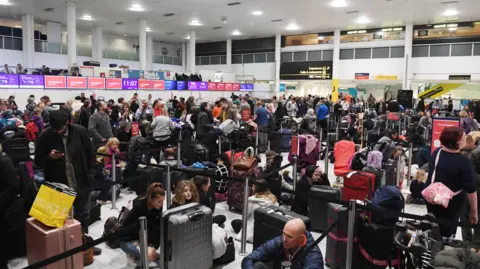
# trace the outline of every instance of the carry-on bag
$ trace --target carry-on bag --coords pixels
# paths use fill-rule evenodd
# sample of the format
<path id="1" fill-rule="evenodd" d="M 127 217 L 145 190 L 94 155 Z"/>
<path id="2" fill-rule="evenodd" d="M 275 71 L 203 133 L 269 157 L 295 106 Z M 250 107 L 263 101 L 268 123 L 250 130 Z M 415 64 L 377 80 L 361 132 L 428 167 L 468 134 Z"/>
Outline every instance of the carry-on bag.
<path id="1" fill-rule="evenodd" d="M 240 212 L 243 210 L 244 204 L 244 195 L 245 191 L 244 190 L 246 182 L 244 180 L 240 181 L 234 180 L 229 180 L 227 184 L 227 204 L 229 208 L 229 210 L 232 210 Z M 252 190 L 250 183 L 249 185 L 249 191 L 248 196 L 251 196 Z"/>
<path id="2" fill-rule="evenodd" d="M 369 153 L 368 151 L 366 166 L 369 167 L 377 169 L 381 169 L 382 167 L 383 156 L 382 152 L 378 151 L 370 151 Z"/>
<path id="3" fill-rule="evenodd" d="M 359 268 L 364 269 L 372 269 L 399 268 L 401 263 L 400 254 L 400 250 L 397 249 L 393 241 L 394 233 L 394 226 L 385 226 L 374 223 L 370 223 L 362 219 L 359 226 L 358 241 L 359 254 L 357 263 Z"/>
<path id="4" fill-rule="evenodd" d="M 89 224 L 91 225 L 97 221 L 101 220 L 101 206 L 99 203 L 98 205 L 96 201 L 91 201 L 90 204 L 90 222 Z"/>
<path id="5" fill-rule="evenodd" d="M 327 230 L 328 226 L 327 212 L 329 200 L 341 200 L 341 190 L 338 188 L 327 186 L 317 186 L 315 185 L 310 188 L 308 204 L 309 206 L 308 215 L 311 221 L 312 230 L 318 232 Z"/>
<path id="6" fill-rule="evenodd" d="M 290 151 L 290 142 L 292 139 L 292 131 L 289 129 L 287 129 L 283 128 L 281 134 L 281 146 L 283 151 Z"/>
<path id="7" fill-rule="evenodd" d="M 365 167 L 361 170 L 364 172 L 367 172 L 375 175 L 375 190 L 380 186 L 384 186 L 385 184 L 385 170 L 381 169 L 377 169 L 370 167 Z"/>
<path id="8" fill-rule="evenodd" d="M 382 163 L 382 169 L 384 170 L 385 174 L 384 178 L 385 182 L 381 184 L 383 185 L 391 186 L 395 186 L 397 185 L 396 174 L 396 170 L 397 162 L 396 162 L 392 160 L 386 160 L 388 161 Z"/>
<path id="9" fill-rule="evenodd" d="M 28 218 L 26 222 L 26 236 L 27 258 L 30 265 L 67 251 L 82 245 L 82 235 L 81 224 L 76 220 L 68 218 L 63 227 L 57 228 L 48 227 L 33 218 Z M 84 268 L 83 252 L 78 253 L 56 262 L 48 265 L 42 268 L 49 269 L 80 269 Z"/>
<path id="10" fill-rule="evenodd" d="M 296 218 L 303 220 L 309 232 L 311 229 L 311 222 L 309 218 L 305 216 L 303 216 L 284 208 L 273 206 L 259 207 L 254 213 L 254 228 L 253 249 L 255 249 L 266 242 L 283 234 L 283 229 L 286 223 L 290 220 Z"/>
<path id="11" fill-rule="evenodd" d="M 23 161 L 31 161 L 30 152 L 29 142 L 28 139 L 24 138 L 14 138 L 10 139 L 7 139 L 2 142 L 1 145 L 3 152 L 9 156 L 12 161 L 16 164 Z"/>
<path id="12" fill-rule="evenodd" d="M 342 200 L 346 201 L 353 200 L 357 200 L 372 199 L 374 191 L 375 185 L 375 175 L 370 173 L 364 172 L 355 172 L 348 173 L 344 180 L 344 185 L 342 191 Z"/>
<path id="13" fill-rule="evenodd" d="M 213 265 L 212 222 L 212 212 L 210 208 L 194 203 L 190 203 L 166 211 L 162 213 L 161 238 L 161 246 L 160 269 L 182 269 L 186 268 L 205 269 L 210 269 Z"/>
<path id="14" fill-rule="evenodd" d="M 231 134 L 235 131 L 235 123 L 234 121 L 230 119 L 227 119 L 221 123 L 218 127 L 218 128 L 223 134 L 223 135 L 227 136 Z"/>
<path id="15" fill-rule="evenodd" d="M 204 145 L 197 143 L 192 143 L 187 147 L 187 151 L 183 152 L 185 153 L 182 158 L 186 158 L 186 164 L 187 166 L 191 165 L 196 162 L 202 162 L 209 161 L 209 152 L 208 148 Z"/>
<path id="16" fill-rule="evenodd" d="M 346 268 L 346 261 L 348 230 L 348 209 L 339 204 L 332 203 L 328 203 L 327 218 L 328 216 L 328 225 L 330 225 L 336 221 L 337 221 L 337 225 L 333 229 L 328 235 L 326 245 L 325 262 L 331 269 L 342 269 Z M 358 254 L 358 227 L 360 214 L 360 210 L 357 210 L 354 233 L 354 243 L 352 268 L 355 268 L 364 269 L 357 266 L 356 261 Z"/>

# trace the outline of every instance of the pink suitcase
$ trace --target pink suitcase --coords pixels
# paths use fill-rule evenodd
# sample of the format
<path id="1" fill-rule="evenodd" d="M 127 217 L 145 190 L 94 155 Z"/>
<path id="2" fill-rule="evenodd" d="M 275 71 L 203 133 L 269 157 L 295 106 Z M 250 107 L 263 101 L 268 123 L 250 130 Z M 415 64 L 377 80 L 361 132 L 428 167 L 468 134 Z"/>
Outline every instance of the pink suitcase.
<path id="1" fill-rule="evenodd" d="M 46 226 L 33 218 L 28 218 L 26 224 L 26 244 L 28 263 L 30 265 L 82 245 L 82 235 L 81 224 L 77 220 L 71 219 L 67 219 L 63 228 L 55 228 Z M 46 269 L 84 269 L 83 256 L 83 252 L 79 252 L 79 253 L 44 267 Z"/>

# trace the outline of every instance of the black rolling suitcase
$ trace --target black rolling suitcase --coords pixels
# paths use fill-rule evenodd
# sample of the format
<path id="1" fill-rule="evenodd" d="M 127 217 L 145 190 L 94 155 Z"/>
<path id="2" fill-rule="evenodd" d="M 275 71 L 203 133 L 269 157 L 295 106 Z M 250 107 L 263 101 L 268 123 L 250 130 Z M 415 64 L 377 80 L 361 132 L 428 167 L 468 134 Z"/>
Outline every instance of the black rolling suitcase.
<path id="1" fill-rule="evenodd" d="M 205 145 L 196 143 L 191 143 L 185 152 L 186 163 L 188 166 L 191 165 L 196 162 L 202 162 L 209 161 L 209 151 L 207 147 Z"/>
<path id="2" fill-rule="evenodd" d="M 309 232 L 311 228 L 311 223 L 309 218 L 295 213 L 289 210 L 282 208 L 274 206 L 269 206 L 267 207 L 262 207 L 255 210 L 254 215 L 255 222 L 254 223 L 254 228 L 253 249 L 255 249 L 259 246 L 270 240 L 283 234 L 283 229 L 286 223 L 290 220 L 295 218 L 299 218 L 303 220 Z"/>
<path id="3" fill-rule="evenodd" d="M 194 203 L 190 203 L 162 212 L 161 223 L 160 269 L 182 269 L 186 268 L 205 269 L 210 269 L 213 265 L 212 224 L 212 213 L 210 208 Z"/>
<path id="4" fill-rule="evenodd" d="M 162 183 L 162 169 L 154 167 L 147 167 L 143 168 L 138 168 L 137 171 L 137 176 L 139 176 L 145 173 L 145 177 L 140 179 L 135 180 L 130 182 L 132 189 L 137 193 L 135 194 L 140 195 L 144 194 L 150 184 L 154 182 L 158 182 Z"/>
<path id="5" fill-rule="evenodd" d="M 397 185 L 396 178 L 396 162 L 390 159 L 382 163 L 382 171 L 383 169 L 385 174 L 384 176 L 384 180 L 383 185 L 390 186 L 395 186 Z"/>
<path id="6" fill-rule="evenodd" d="M 375 175 L 375 190 L 380 186 L 386 185 L 385 184 L 385 170 L 381 169 L 377 169 L 370 167 L 365 167 L 361 170 L 364 172 L 366 172 L 371 173 Z"/>
<path id="7" fill-rule="evenodd" d="M 1 144 L 3 151 L 7 156 L 9 156 L 12 161 L 16 164 L 23 161 L 31 161 L 30 153 L 29 142 L 26 138 L 11 138 L 13 139 L 8 139 L 4 140 Z"/>
<path id="8" fill-rule="evenodd" d="M 329 200 L 341 200 L 341 190 L 338 188 L 327 186 L 312 186 L 310 190 L 308 203 L 309 207 L 308 215 L 311 221 L 311 227 L 313 231 L 323 231 L 327 230 L 328 226 L 328 220 L 327 216 L 328 206 Z"/>
<path id="9" fill-rule="evenodd" d="M 325 262 L 331 269 L 341 269 L 346 268 L 346 261 L 348 230 L 348 209 L 339 204 L 332 203 L 328 203 L 328 210 L 327 214 L 328 218 L 328 225 L 330 225 L 337 220 L 337 226 L 328 234 L 326 246 Z M 355 224 L 354 239 L 355 245 L 354 243 L 352 268 L 355 268 L 364 269 L 356 265 L 356 258 L 358 255 L 358 249 L 357 240 L 360 211 L 357 211 L 357 215 Z"/>
<path id="10" fill-rule="evenodd" d="M 369 269 L 400 268 L 401 261 L 400 256 L 400 250 L 396 248 L 393 241 L 394 235 L 394 226 L 385 226 L 374 223 L 369 223 L 361 219 L 359 227 L 359 238 L 358 243 L 359 253 L 357 261 L 358 268 L 365 269 Z"/>

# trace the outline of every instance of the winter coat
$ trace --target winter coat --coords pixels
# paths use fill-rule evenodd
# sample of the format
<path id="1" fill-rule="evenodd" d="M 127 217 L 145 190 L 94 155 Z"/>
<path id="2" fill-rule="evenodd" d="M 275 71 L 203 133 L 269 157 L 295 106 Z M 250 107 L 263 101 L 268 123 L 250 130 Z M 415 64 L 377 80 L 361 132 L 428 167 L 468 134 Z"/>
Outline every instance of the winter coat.
<path id="1" fill-rule="evenodd" d="M 149 209 L 147 199 L 140 199 L 137 197 L 133 202 L 133 208 L 129 212 L 123 224 L 124 227 L 129 227 L 135 224 L 135 228 L 131 229 L 128 234 L 120 238 L 121 241 L 134 241 L 139 240 L 139 234 L 138 232 L 140 228 L 139 217 L 145 216 L 147 220 L 147 230 L 148 244 L 154 246 L 158 249 L 160 247 L 161 227 L 161 219 L 162 209 L 159 210 L 155 209 Z"/>
<path id="2" fill-rule="evenodd" d="M 452 249 L 444 250 L 437 253 L 434 258 L 432 265 L 437 269 L 460 269 L 469 268 L 476 269 L 480 268 L 480 256 L 477 252 L 473 252 L 469 249 L 461 248 L 454 248 Z"/>
<path id="3" fill-rule="evenodd" d="M 253 243 L 254 227 L 254 211 L 259 208 L 262 207 L 269 206 L 271 205 L 278 206 L 278 202 L 273 202 L 272 198 L 276 197 L 274 196 L 268 197 L 262 196 L 264 197 L 258 197 L 254 195 L 248 198 L 248 204 L 247 227 L 247 242 L 252 243 Z M 241 241 L 241 232 L 240 232 L 236 235 L 235 240 L 240 241 Z"/>

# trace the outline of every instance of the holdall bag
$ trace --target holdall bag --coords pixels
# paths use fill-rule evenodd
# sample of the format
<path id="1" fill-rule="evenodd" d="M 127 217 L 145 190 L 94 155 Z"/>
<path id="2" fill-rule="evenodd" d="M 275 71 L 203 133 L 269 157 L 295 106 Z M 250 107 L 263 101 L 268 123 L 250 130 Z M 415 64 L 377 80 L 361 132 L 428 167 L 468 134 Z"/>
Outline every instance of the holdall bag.
<path id="1" fill-rule="evenodd" d="M 348 235 L 348 209 L 339 204 L 332 203 L 328 203 L 327 217 L 328 219 L 328 225 L 330 225 L 337 221 L 337 225 L 333 229 L 328 235 L 326 245 L 325 262 L 331 269 L 342 269 L 346 268 L 346 259 Z M 362 267 L 358 267 L 356 261 L 359 254 L 358 251 L 358 232 L 359 220 L 361 211 L 357 210 L 354 233 L 354 240 L 352 268 L 364 269 Z"/>
<path id="2" fill-rule="evenodd" d="M 366 166 L 369 167 L 376 169 L 381 169 L 382 167 L 383 156 L 382 152 L 378 151 L 370 151 L 367 156 L 367 159 Z"/>
<path id="3" fill-rule="evenodd" d="M 347 174 L 344 180 L 344 185 L 342 191 L 342 200 L 346 201 L 355 200 L 362 200 L 367 199 L 372 200 L 375 187 L 375 175 L 371 173 L 365 172 L 355 172 L 357 171 Z"/>
<path id="4" fill-rule="evenodd" d="M 235 123 L 234 121 L 230 119 L 227 119 L 221 123 L 218 127 L 218 128 L 223 134 L 223 135 L 227 136 L 231 134 L 235 131 Z"/>
<path id="5" fill-rule="evenodd" d="M 250 148 L 247 148 L 242 156 L 238 158 L 236 162 L 234 163 L 233 168 L 235 170 L 245 171 L 249 171 L 254 168 L 255 164 L 256 164 L 257 160 L 254 149 L 252 147 L 248 147 Z"/>
<path id="6" fill-rule="evenodd" d="M 255 249 L 266 242 L 283 234 L 283 229 L 285 225 L 288 221 L 292 219 L 297 218 L 301 219 L 305 224 L 308 231 L 312 230 L 311 229 L 311 222 L 309 218 L 305 216 L 298 214 L 287 209 L 271 205 L 272 206 L 261 207 L 254 211 L 254 228 L 253 245 L 253 249 Z"/>
<path id="7" fill-rule="evenodd" d="M 341 190 L 338 188 L 327 186 L 317 186 L 315 185 L 310 188 L 309 195 L 308 206 L 309 204 L 308 215 L 311 221 L 312 230 L 317 232 L 320 231 L 325 231 L 328 227 L 328 220 L 327 216 L 328 206 L 329 200 L 341 200 Z"/>
<path id="8" fill-rule="evenodd" d="M 379 224 L 390 226 L 394 226 L 397 222 L 399 218 L 400 214 L 404 209 L 405 205 L 405 199 L 403 195 L 399 189 L 395 186 L 381 186 L 376 190 L 373 198 L 370 204 L 378 209 L 384 209 L 386 212 L 380 213 L 373 211 L 370 218 L 372 222 Z"/>
<path id="9" fill-rule="evenodd" d="M 212 212 L 210 208 L 194 203 L 190 203 L 163 212 L 161 219 L 162 224 L 161 227 L 160 269 L 181 269 L 185 268 L 206 269 L 210 269 L 213 265 L 212 222 Z"/>

